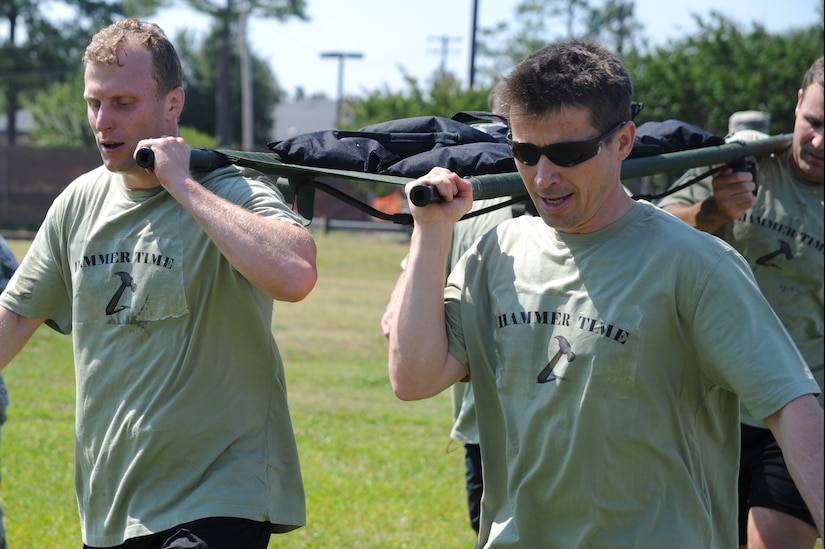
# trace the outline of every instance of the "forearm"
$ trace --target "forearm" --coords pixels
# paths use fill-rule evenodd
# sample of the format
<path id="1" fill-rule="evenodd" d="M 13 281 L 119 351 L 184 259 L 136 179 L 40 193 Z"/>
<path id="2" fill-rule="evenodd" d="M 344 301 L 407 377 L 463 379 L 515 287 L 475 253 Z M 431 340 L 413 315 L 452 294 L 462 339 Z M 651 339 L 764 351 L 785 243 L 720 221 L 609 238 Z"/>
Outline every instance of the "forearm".
<path id="1" fill-rule="evenodd" d="M 663 209 L 685 222 L 689 225 L 702 231 L 712 234 L 729 221 L 717 208 L 713 197 L 709 197 L 702 201 L 690 205 L 678 204 L 670 204 L 662 207 Z"/>
<path id="2" fill-rule="evenodd" d="M 188 178 L 185 183 L 176 189 L 175 197 L 192 216 L 236 270 L 256 286 L 260 288 L 274 299 L 285 301 L 301 301 L 314 286 L 317 279 L 315 242 L 307 230 L 287 221 L 259 216 L 210 192 L 194 180 Z"/>
<path id="3" fill-rule="evenodd" d="M 397 303 L 400 291 L 400 287 L 403 283 L 404 271 L 402 271 L 392 291 L 381 320 L 382 331 L 385 337 L 389 339 L 390 335 L 390 330 L 395 318 Z"/>
<path id="4" fill-rule="evenodd" d="M 823 526 L 825 522 L 825 504 L 823 500 L 825 488 L 823 481 L 823 432 L 825 428 L 823 421 L 823 412 L 813 395 L 806 395 L 791 402 L 778 412 L 764 420 L 772 431 L 781 449 L 790 473 L 813 517 L 820 537 L 823 537 Z"/>
<path id="5" fill-rule="evenodd" d="M 425 231 L 414 229 L 411 239 L 410 251 L 403 277 L 399 281 L 393 300 L 395 306 L 394 319 L 390 326 L 389 363 L 390 380 L 396 395 L 403 400 L 426 398 L 438 393 L 454 382 L 443 378 L 448 355 L 448 347 L 445 320 L 444 297 L 444 275 L 452 228 L 447 225 Z"/>
<path id="6" fill-rule="evenodd" d="M 0 370 L 8 365 L 11 361 L 20 351 L 36 330 L 43 322 L 43 320 L 29 319 L 17 314 L 0 305 Z"/>

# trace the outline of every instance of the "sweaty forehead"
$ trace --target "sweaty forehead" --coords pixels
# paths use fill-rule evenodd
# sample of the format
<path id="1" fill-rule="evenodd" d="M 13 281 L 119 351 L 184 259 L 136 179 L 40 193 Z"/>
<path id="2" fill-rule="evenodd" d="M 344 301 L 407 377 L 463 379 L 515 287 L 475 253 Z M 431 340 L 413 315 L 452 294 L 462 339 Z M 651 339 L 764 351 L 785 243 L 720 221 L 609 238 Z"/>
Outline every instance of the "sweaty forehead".
<path id="1" fill-rule="evenodd" d="M 529 114 L 514 108 L 510 110 L 509 120 L 513 140 L 543 145 L 566 141 L 572 141 L 592 138 L 597 132 L 590 122 L 590 112 L 584 108 L 566 108 L 552 111 L 539 115 Z"/>
<path id="2" fill-rule="evenodd" d="M 150 54 L 144 50 L 124 49 L 119 52 L 117 63 L 87 63 L 84 73 L 85 94 L 93 93 L 110 95 L 137 94 L 156 94 L 157 84 L 153 75 Z"/>

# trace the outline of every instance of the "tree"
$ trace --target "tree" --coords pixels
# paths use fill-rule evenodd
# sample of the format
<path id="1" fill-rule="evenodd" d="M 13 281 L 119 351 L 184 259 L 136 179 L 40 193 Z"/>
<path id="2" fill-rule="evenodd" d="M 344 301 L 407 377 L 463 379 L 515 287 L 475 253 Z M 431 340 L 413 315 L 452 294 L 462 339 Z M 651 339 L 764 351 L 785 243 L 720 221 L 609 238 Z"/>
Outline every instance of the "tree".
<path id="1" fill-rule="evenodd" d="M 240 103 L 239 53 L 237 48 L 231 48 L 229 52 L 228 73 L 221 78 L 217 61 L 222 54 L 219 38 L 222 29 L 216 25 L 203 40 L 197 40 L 191 33 L 184 31 L 174 38 L 184 68 L 184 88 L 186 92 L 186 104 L 180 119 L 182 125 L 216 136 L 221 147 L 239 147 L 236 141 L 225 142 L 215 132 L 220 114 L 215 111 L 215 95 L 226 93 L 229 104 Z M 273 106 L 283 99 L 285 94 L 278 84 L 266 60 L 251 53 L 253 99 L 254 117 L 253 139 L 254 143 L 265 144 L 271 140 Z M 229 114 L 228 130 L 231 135 L 240 135 L 242 123 L 240 109 L 233 109 Z M 225 92 L 218 91 L 221 84 L 226 84 Z"/>
<path id="2" fill-rule="evenodd" d="M 30 140 L 36 145 L 48 146 L 95 147 L 94 134 L 90 128 L 86 114 L 86 106 L 83 101 L 84 77 L 80 71 L 63 81 L 58 81 L 23 101 L 31 116 Z"/>
<path id="3" fill-rule="evenodd" d="M 230 86 L 232 49 L 231 44 L 239 42 L 232 39 L 238 36 L 237 27 L 240 8 L 245 8 L 250 16 L 254 14 L 264 17 L 275 18 L 282 21 L 294 16 L 306 20 L 306 0 L 226 0 L 222 3 L 217 0 L 186 0 L 187 4 L 194 9 L 215 18 L 220 30 L 217 79 L 218 84 L 215 99 L 216 122 L 215 132 L 218 136 L 221 147 L 233 142 L 232 122 L 233 118 Z"/>
<path id="4" fill-rule="evenodd" d="M 94 146 L 93 136 L 88 126 L 85 105 L 82 100 L 83 86 L 83 73 L 82 68 L 78 62 L 73 73 L 49 84 L 44 84 L 23 102 L 32 116 L 31 140 L 38 145 Z M 189 32 L 183 31 L 174 39 L 183 66 L 186 103 L 181 119 L 181 134 L 198 136 L 198 143 L 189 143 L 193 148 L 205 146 L 217 146 L 219 141 L 203 137 L 214 135 L 215 119 L 214 100 L 218 77 L 215 67 L 218 54 L 217 29 L 203 40 L 198 40 Z M 272 125 L 272 108 L 284 95 L 265 60 L 252 55 L 252 64 L 254 71 L 253 90 L 254 108 L 259 113 L 255 120 L 254 136 L 257 143 L 268 143 Z M 240 95 L 240 83 L 237 77 L 237 50 L 233 50 L 231 58 L 230 84 L 230 97 L 236 100 Z M 231 121 L 232 127 L 238 135 L 241 124 L 240 112 L 235 112 Z"/>
<path id="5" fill-rule="evenodd" d="M 823 51 L 822 26 L 815 25 L 781 34 L 770 34 L 761 25 L 754 25 L 748 32 L 721 14 L 712 12 L 707 20 L 694 15 L 698 28 L 697 33 L 682 39 L 670 41 L 665 45 L 643 52 L 633 49 L 624 57 L 634 81 L 636 99 L 646 105 L 637 118 L 638 123 L 650 120 L 680 119 L 720 135 L 726 134 L 729 115 L 738 110 L 759 110 L 771 114 L 771 134 L 784 133 L 792 129 L 796 91 L 806 70 Z"/>
<path id="6" fill-rule="evenodd" d="M 125 15 L 145 15 L 152 12 L 159 0 L 131 0 L 117 1 L 73 0 L 62 3 L 73 9 L 73 14 L 67 22 L 50 21 L 47 3 L 30 0 L 0 0 L 0 12 L 7 26 L 7 31 L 0 42 L 0 85 L 2 89 L 8 122 L 7 136 L 9 144 L 15 142 L 17 130 L 15 114 L 20 105 L 20 95 L 28 93 L 35 93 L 54 81 L 63 79 L 79 70 L 82 53 L 91 36 L 103 25 L 113 22 L 117 17 Z"/>
<path id="7" fill-rule="evenodd" d="M 58 81 L 39 91 L 33 96 L 24 99 L 23 106 L 27 108 L 31 116 L 30 138 L 33 144 L 41 146 L 95 147 L 94 133 L 89 126 L 85 104 L 82 98 L 84 83 L 83 74 L 79 72 L 64 81 Z M 191 127 L 181 126 L 180 132 L 191 148 L 213 148 L 217 146 L 217 139 L 208 134 Z"/>
<path id="8" fill-rule="evenodd" d="M 564 35 L 558 26 L 553 24 L 553 19 L 563 15 L 564 25 L 568 36 L 572 35 L 577 9 L 587 6 L 587 0 L 523 0 L 515 7 L 514 18 L 515 24 L 512 28 L 508 23 L 502 22 L 493 27 L 479 30 L 481 39 L 477 48 L 479 57 L 488 61 L 480 64 L 480 74 L 491 81 L 497 80 L 500 76 L 527 56 L 545 45 L 555 37 Z"/>
<path id="9" fill-rule="evenodd" d="M 57 30 L 49 25 L 42 17 L 35 2 L 28 0 L 3 0 L 0 4 L 0 8 L 7 25 L 7 33 L 0 46 L 0 87 L 2 87 L 7 118 L 7 143 L 15 144 L 17 134 L 16 113 L 19 107 L 19 95 L 28 89 L 32 89 L 53 71 L 57 71 L 53 58 L 62 48 L 58 50 L 45 48 L 37 41 L 37 37 L 54 37 Z M 29 38 L 26 43 L 18 44 L 19 37 L 24 29 Z M 64 41 L 60 37 L 57 42 L 62 46 Z M 25 22 L 25 28 L 20 28 L 21 22 Z"/>
<path id="10" fill-rule="evenodd" d="M 622 55 L 627 51 L 626 46 L 630 45 L 637 32 L 643 29 L 643 25 L 634 18 L 634 3 L 621 0 L 606 0 L 602 8 L 593 8 L 589 10 L 586 26 L 586 35 L 603 39 L 607 44 L 612 44 L 616 52 Z"/>
<path id="11" fill-rule="evenodd" d="M 634 2 L 622 0 L 604 0 L 601 6 L 594 5 L 591 0 L 522 0 L 516 7 L 514 16 L 515 24 L 512 29 L 506 22 L 491 28 L 480 29 L 479 33 L 482 38 L 478 47 L 478 56 L 487 60 L 486 66 L 482 64 L 481 73 L 494 81 L 528 55 L 555 39 L 562 37 L 589 36 L 598 38 L 613 46 L 621 54 L 627 44 L 631 43 L 642 26 L 633 16 Z"/>
<path id="12" fill-rule="evenodd" d="M 346 125 L 350 129 L 395 119 L 422 116 L 437 116 L 450 117 L 461 111 L 484 111 L 488 110 L 487 99 L 490 89 L 462 89 L 460 82 L 453 73 L 436 71 L 430 83 L 430 90 L 425 90 L 414 77 L 404 73 L 404 80 L 408 88 L 400 92 L 392 92 L 386 88 L 370 92 L 365 99 L 347 99 L 346 104 L 348 112 L 346 118 L 352 122 Z"/>
<path id="13" fill-rule="evenodd" d="M 505 21 L 491 28 L 479 30 L 480 39 L 477 45 L 478 56 L 489 61 L 480 67 L 481 79 L 480 91 L 463 91 L 459 82 L 454 75 L 448 74 L 441 78 L 436 74 L 431 83 L 431 89 L 425 91 L 415 79 L 404 75 L 408 90 L 395 94 L 386 89 L 370 92 L 366 98 L 347 102 L 353 125 L 357 127 L 394 118 L 438 114 L 446 117 L 462 110 L 487 110 L 487 97 L 489 90 L 507 70 L 528 55 L 544 46 L 557 35 L 574 36 L 577 28 L 601 30 L 608 22 L 617 21 L 610 24 L 607 37 L 616 40 L 630 40 L 641 27 L 633 18 L 633 1 L 607 0 L 602 8 L 593 7 L 589 0 L 520 0 L 515 9 L 515 31 Z M 564 30 L 553 22 L 562 19 Z M 576 27 L 579 21 L 584 21 L 585 27 Z"/>

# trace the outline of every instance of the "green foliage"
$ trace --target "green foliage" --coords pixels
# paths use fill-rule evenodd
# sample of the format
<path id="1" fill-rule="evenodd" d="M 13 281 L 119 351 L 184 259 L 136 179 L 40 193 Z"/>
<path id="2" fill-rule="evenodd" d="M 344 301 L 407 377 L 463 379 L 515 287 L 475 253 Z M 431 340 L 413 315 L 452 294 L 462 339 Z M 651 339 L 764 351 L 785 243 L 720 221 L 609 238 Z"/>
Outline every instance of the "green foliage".
<path id="1" fill-rule="evenodd" d="M 642 25 L 634 16 L 634 2 L 630 0 L 605 0 L 598 5 L 590 0 L 520 0 L 514 11 L 513 26 L 503 22 L 492 27 L 479 29 L 478 57 L 477 70 L 482 77 L 494 82 L 528 55 L 552 41 L 563 37 L 588 36 L 599 39 L 612 46 L 617 52 L 624 52 L 637 38 Z"/>
<path id="2" fill-rule="evenodd" d="M 353 548 L 402 549 L 467 549 L 475 540 L 468 523 L 465 498 L 463 448 L 448 438 L 452 414 L 448 392 L 422 402 L 401 402 L 392 394 L 387 375 L 387 343 L 380 330 L 380 319 L 408 248 L 408 239 L 398 236 L 336 233 L 317 234 L 319 283 L 307 299 L 298 304 L 276 303 L 272 326 L 285 362 L 290 407 L 300 455 L 307 500 L 308 526 L 288 534 L 271 537 L 271 549 Z M 43 327 L 3 373 L 10 392 L 9 420 L 2 429 L 2 498 L 10 547 L 59 549 L 81 545 L 73 482 L 74 373 L 69 339 Z M 17 256 L 22 257 L 21 241 L 10 241 Z"/>
<path id="3" fill-rule="evenodd" d="M 222 146 L 231 147 L 243 130 L 240 117 L 233 106 L 239 104 L 240 84 L 238 55 L 239 33 L 239 7 L 246 7 L 246 17 L 261 16 L 285 20 L 293 16 L 306 20 L 306 9 L 305 0 L 249 0 L 241 3 L 231 0 L 186 0 L 189 6 L 214 18 L 212 34 L 209 43 L 215 45 L 216 52 L 212 60 L 217 69 L 213 85 L 216 90 L 213 113 L 216 133 Z M 264 143 L 268 142 L 271 125 L 270 112 L 282 94 L 267 66 L 250 53 L 251 71 L 255 80 L 253 84 L 254 117 L 253 142 Z M 192 66 L 202 71 L 208 68 L 197 62 Z M 269 89 L 259 90 L 260 82 L 265 82 Z M 199 120 L 190 121 L 194 125 L 203 128 Z M 265 97 L 259 97 L 258 91 L 264 93 Z M 263 115 L 267 120 L 260 120 Z M 232 57 L 237 59 L 230 63 Z M 260 103 L 264 108 L 258 109 Z M 265 133 L 262 129 L 266 123 Z"/>
<path id="4" fill-rule="evenodd" d="M 202 132 L 194 128 L 185 126 L 179 128 L 181 136 L 191 148 L 195 149 L 200 148 L 216 148 L 218 145 L 218 139 L 212 135 Z"/>
<path id="5" fill-rule="evenodd" d="M 83 89 L 82 66 L 78 63 L 73 74 L 67 78 L 56 80 L 34 91 L 32 96 L 25 99 L 24 106 L 30 110 L 33 118 L 32 139 L 38 145 L 57 145 L 82 146 L 94 144 L 93 136 L 89 129 L 82 97 Z M 192 34 L 185 32 L 176 37 L 177 47 L 184 67 L 186 103 L 181 120 L 181 124 L 199 132 L 198 147 L 217 146 L 218 141 L 208 136 L 215 135 L 216 123 L 215 94 L 219 77 L 215 67 L 218 51 L 214 32 L 206 40 L 197 41 Z M 253 76 L 254 130 L 255 142 L 265 143 L 270 139 L 272 123 L 272 106 L 284 97 L 266 61 L 252 55 Z M 232 105 L 240 105 L 240 86 L 237 61 L 238 57 L 235 51 L 230 73 Z M 235 108 L 232 119 L 236 135 L 241 135 L 241 111 Z"/>
<path id="6" fill-rule="evenodd" d="M 771 114 L 771 134 L 791 131 L 795 92 L 805 70 L 823 50 L 823 24 L 772 35 L 757 25 L 747 30 L 716 12 L 704 20 L 695 15 L 700 29 L 696 33 L 655 48 L 632 46 L 624 56 L 636 86 L 636 99 L 646 104 L 636 122 L 678 118 L 717 133 L 726 134 L 728 116 L 738 110 L 761 110 Z M 555 37 L 553 21 L 565 21 L 572 30 L 574 20 L 582 23 L 583 33 L 601 33 L 606 40 L 627 45 L 640 43 L 640 26 L 633 20 L 633 2 L 606 0 L 600 7 L 585 1 L 521 0 L 517 6 L 516 29 L 503 24 L 479 32 L 479 84 L 475 90 L 464 90 L 455 75 L 435 73 L 430 81 L 423 83 L 404 73 L 405 90 L 393 93 L 387 87 L 345 99 L 345 127 L 352 128 L 399 118 L 430 115 L 450 116 L 461 110 L 487 110 L 487 91 L 505 70 Z M 81 73 L 79 58 L 95 26 L 115 14 L 139 8 L 149 10 L 169 0 L 84 3 L 76 22 L 54 25 L 42 17 L 40 2 L 15 2 L 20 9 L 15 18 L 26 21 L 27 42 L 19 45 L 10 40 L 0 44 L 0 104 L 16 105 L 18 96 L 27 97 L 26 106 L 34 111 L 37 143 L 82 143 L 89 139 L 81 103 L 67 96 L 74 79 L 66 76 Z M 214 28 L 202 40 L 187 31 L 174 39 L 184 64 L 187 104 L 180 123 L 204 134 L 218 135 L 218 110 L 214 104 L 219 85 L 229 85 L 232 142 L 238 142 L 242 131 L 238 47 L 232 47 L 226 75 L 220 73 L 221 38 L 226 32 L 235 33 L 236 17 L 227 15 L 225 1 L 204 2 L 191 0 L 193 7 L 216 17 Z M 265 144 L 271 137 L 272 107 L 285 96 L 267 62 L 252 54 L 254 143 Z M 252 2 L 251 13 L 263 16 L 305 18 L 305 1 L 270 0 Z M 817 3 L 817 12 L 822 15 L 822 3 Z"/>
<path id="7" fill-rule="evenodd" d="M 20 98 L 44 89 L 51 83 L 75 73 L 78 69 L 82 54 L 88 41 L 100 26 L 111 22 L 124 13 L 124 6 L 119 2 L 63 2 L 72 8 L 74 14 L 66 21 L 53 22 L 49 17 L 49 3 L 26 0 L 2 2 L 2 16 L 9 31 L 0 44 L 0 91 L 4 96 L 6 113 L 12 113 L 19 108 Z"/>
<path id="8" fill-rule="evenodd" d="M 256 15 L 284 20 L 293 16 L 306 20 L 306 0 L 246 0 L 249 7 L 249 14 Z M 186 0 L 187 4 L 195 10 L 208 14 L 221 20 L 237 18 L 237 3 L 225 0 Z"/>
<path id="9" fill-rule="evenodd" d="M 697 33 L 648 52 L 632 51 L 625 58 L 634 80 L 636 99 L 646 104 L 636 121 L 640 123 L 650 120 L 680 119 L 721 135 L 727 134 L 728 118 L 733 112 L 743 110 L 760 110 L 771 114 L 771 134 L 784 133 L 792 130 L 797 91 L 804 73 L 823 51 L 822 27 L 814 26 L 791 31 L 785 34 L 770 34 L 757 24 L 748 32 L 721 14 L 713 13 L 706 21 L 696 16 L 699 27 Z"/>
<path id="10" fill-rule="evenodd" d="M 34 96 L 25 99 L 24 104 L 31 116 L 30 138 L 33 144 L 43 146 L 60 146 L 83 147 L 95 145 L 94 135 L 89 126 L 85 104 L 82 99 L 84 86 L 82 73 L 77 74 L 65 80 L 52 83 L 46 89 L 36 92 Z"/>
<path id="11" fill-rule="evenodd" d="M 213 27 L 208 36 L 201 40 L 187 31 L 178 34 L 174 40 L 184 68 L 184 86 L 186 93 L 186 104 L 180 120 L 182 125 L 186 125 L 206 134 L 217 135 L 217 111 L 215 104 L 218 84 L 225 77 L 229 86 L 233 140 L 239 140 L 242 130 L 241 94 L 239 53 L 237 48 L 232 49 L 228 75 L 220 77 L 218 61 L 221 29 Z M 266 61 L 250 52 L 253 80 L 253 120 L 254 124 L 253 139 L 255 143 L 266 144 L 271 138 L 273 107 L 285 96 Z"/>
<path id="12" fill-rule="evenodd" d="M 27 94 L 36 99 L 27 101 L 27 108 L 42 100 L 48 104 L 36 108 L 40 110 L 36 140 L 43 145 L 56 142 L 75 144 L 88 139 L 86 131 L 78 131 L 76 101 L 64 101 L 64 108 L 47 96 L 53 83 L 81 72 L 80 59 L 88 41 L 100 27 L 110 23 L 122 15 L 147 16 L 160 7 L 170 4 L 170 0 L 124 0 L 71 3 L 77 13 L 70 21 L 52 23 L 46 16 L 44 3 L 25 1 L 11 2 L 3 11 L 11 28 L 24 21 L 26 43 L 16 44 L 13 36 L 0 44 L 0 90 L 9 111 L 17 110 L 18 98 Z M 231 107 L 240 104 L 239 66 L 237 48 L 231 50 L 226 73 L 220 74 L 216 70 L 219 45 L 223 43 L 235 43 L 237 16 L 232 2 L 199 2 L 189 2 L 194 8 L 216 17 L 216 28 L 202 48 L 206 52 L 198 52 L 180 39 L 176 45 L 189 54 L 189 59 L 182 59 L 187 66 L 187 105 L 181 122 L 206 134 L 217 133 L 215 98 L 218 86 L 229 83 L 230 124 L 235 136 L 241 134 L 241 109 Z M 252 55 L 254 118 L 254 141 L 265 144 L 270 138 L 273 107 L 283 95 L 266 61 Z M 253 0 L 250 4 L 251 14 L 282 19 L 292 16 L 305 18 L 305 0 Z M 50 117 L 60 128 L 49 135 Z M 72 85 L 67 79 L 65 87 L 54 88 L 61 95 Z"/>
<path id="13" fill-rule="evenodd" d="M 78 74 L 62 82 L 56 82 L 25 101 L 24 105 L 29 111 L 31 118 L 30 139 L 35 145 L 48 146 L 95 147 L 94 135 L 88 124 L 85 105 L 82 99 L 84 83 L 82 74 Z M 181 126 L 180 133 L 192 148 L 215 148 L 218 140 L 211 135 L 190 127 Z"/>
<path id="14" fill-rule="evenodd" d="M 172 0 L 122 0 L 118 3 L 121 5 L 123 14 L 127 17 L 144 18 L 152 15 L 160 9 L 172 3 Z"/>
<path id="15" fill-rule="evenodd" d="M 422 116 L 437 116 L 450 117 L 458 112 L 471 110 L 488 111 L 487 99 L 490 89 L 478 89 L 464 90 L 456 77 L 448 72 L 434 77 L 428 90 L 423 89 L 418 80 L 408 75 L 404 77 L 408 88 L 400 92 L 392 92 L 386 89 L 370 92 L 365 99 L 350 99 L 346 101 L 347 114 L 345 118 L 352 121 L 344 127 L 351 129 L 395 119 Z"/>
<path id="16" fill-rule="evenodd" d="M 600 38 L 613 45 L 616 52 L 623 55 L 632 43 L 643 26 L 634 16 L 634 2 L 622 0 L 606 0 L 601 8 L 589 8 L 587 17 L 586 30 L 586 35 Z"/>

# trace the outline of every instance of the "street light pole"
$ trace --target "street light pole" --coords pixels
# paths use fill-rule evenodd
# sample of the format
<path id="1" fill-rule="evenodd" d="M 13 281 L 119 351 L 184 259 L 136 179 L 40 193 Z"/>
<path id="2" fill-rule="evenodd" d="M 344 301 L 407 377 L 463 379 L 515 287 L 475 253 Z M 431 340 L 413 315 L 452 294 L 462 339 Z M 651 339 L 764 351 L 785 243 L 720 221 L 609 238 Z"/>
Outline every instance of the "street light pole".
<path id="1" fill-rule="evenodd" d="M 476 37 L 477 31 L 478 9 L 478 0 L 472 0 L 471 30 L 470 45 L 470 52 L 469 75 L 468 81 L 470 90 L 474 88 L 475 80 L 475 71 L 476 45 L 477 41 Z"/>
<path id="2" fill-rule="evenodd" d="M 336 126 L 339 126 L 341 122 L 342 112 L 343 90 L 344 64 L 345 59 L 350 58 L 355 59 L 359 59 L 363 58 L 363 54 L 359 52 L 325 52 L 320 54 L 322 58 L 338 58 L 338 82 L 336 108 Z"/>
<path id="3" fill-rule="evenodd" d="M 248 0 L 241 0 L 239 7 L 239 42 L 241 77 L 241 98 L 242 120 L 242 150 L 252 150 L 254 142 L 254 104 L 252 74 L 251 61 L 248 46 L 247 34 L 248 30 L 247 24 L 250 7 Z"/>

